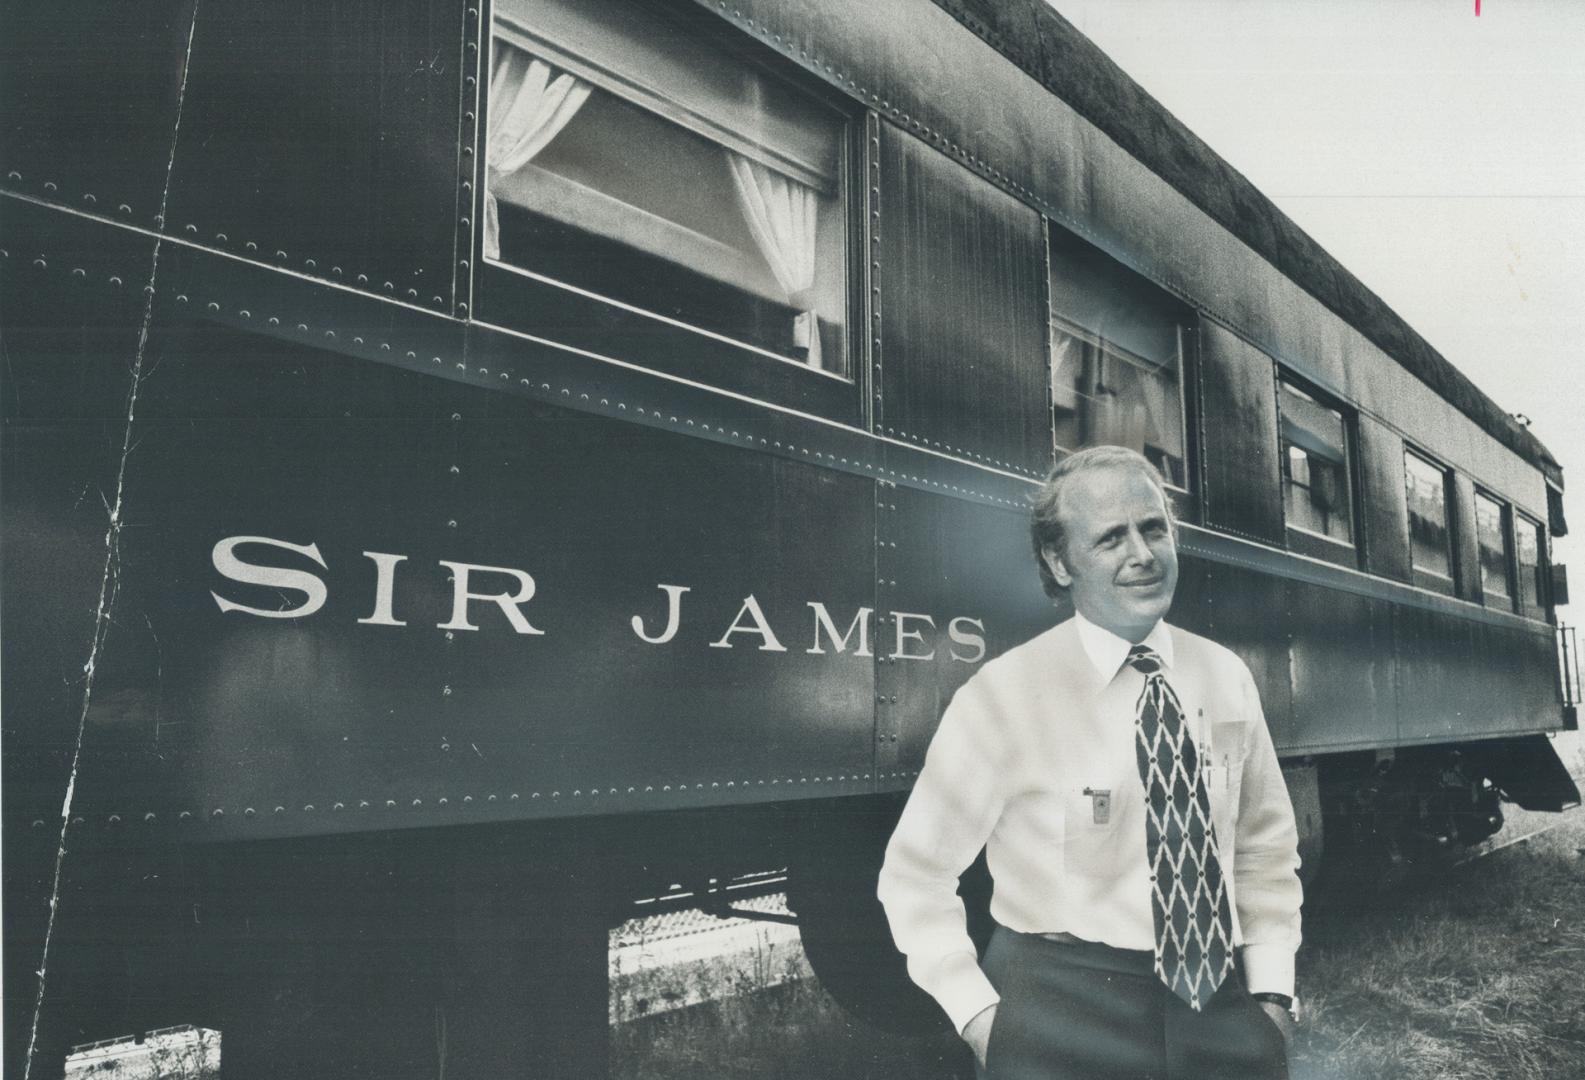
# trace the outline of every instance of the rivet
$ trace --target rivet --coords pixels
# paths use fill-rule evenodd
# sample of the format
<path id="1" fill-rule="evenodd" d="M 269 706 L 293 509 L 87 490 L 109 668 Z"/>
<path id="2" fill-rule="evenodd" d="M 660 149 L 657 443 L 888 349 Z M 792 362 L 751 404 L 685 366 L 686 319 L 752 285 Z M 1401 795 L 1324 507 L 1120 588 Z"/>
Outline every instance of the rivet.
<path id="1" fill-rule="evenodd" d="M 47 269 L 47 262 L 42 258 L 36 258 L 33 262 L 34 266 L 41 269 Z"/>
<path id="2" fill-rule="evenodd" d="M 396 801 L 392 799 L 388 799 L 385 804 L 387 808 L 394 809 L 397 805 Z"/>
<path id="3" fill-rule="evenodd" d="M 57 191 L 58 189 L 57 184 L 52 181 L 46 181 L 43 188 L 47 191 Z"/>
<path id="4" fill-rule="evenodd" d="M 332 266 L 331 271 L 334 276 L 340 276 L 344 273 L 340 266 Z"/>
<path id="5" fill-rule="evenodd" d="M 279 318 L 271 316 L 268 321 L 270 326 L 278 326 L 280 322 Z"/>
<path id="6" fill-rule="evenodd" d="M 213 818 L 219 818 L 224 816 L 223 809 L 217 808 L 212 811 L 211 816 Z"/>
<path id="7" fill-rule="evenodd" d="M 419 296 L 418 291 L 414 288 L 410 288 L 406 291 L 410 299 L 415 299 Z"/>
<path id="8" fill-rule="evenodd" d="M 462 801 L 464 805 L 470 804 L 474 801 L 472 796 L 464 796 Z"/>
<path id="9" fill-rule="evenodd" d="M 121 816 L 112 814 L 108 819 L 109 823 L 113 825 L 121 823 Z"/>
<path id="10" fill-rule="evenodd" d="M 146 812 L 143 818 L 144 822 L 149 823 L 156 820 L 156 814 L 152 812 Z M 43 824 L 40 822 L 36 824 Z"/>
<path id="11" fill-rule="evenodd" d="M 312 804 L 306 804 L 303 808 L 303 812 L 314 812 L 316 807 Z"/>
<path id="12" fill-rule="evenodd" d="M 305 332 L 308 330 L 308 326 L 304 323 L 300 323 L 296 325 L 299 332 Z"/>
<path id="13" fill-rule="evenodd" d="M 247 807 L 244 811 L 244 816 L 250 818 L 254 817 L 256 813 L 255 809 L 251 807 Z"/>
<path id="14" fill-rule="evenodd" d="M 72 276 L 80 278 L 86 278 L 86 271 L 82 268 L 74 268 L 72 271 Z"/>
<path id="15" fill-rule="evenodd" d="M 287 253 L 283 250 L 276 250 L 275 256 L 279 259 L 287 259 Z"/>
<path id="16" fill-rule="evenodd" d="M 360 800 L 358 806 L 359 810 L 365 810 L 369 808 L 370 804 L 367 800 Z"/>
<path id="17" fill-rule="evenodd" d="M 487 802 L 496 802 L 498 797 L 494 794 L 490 794 L 487 798 Z"/>

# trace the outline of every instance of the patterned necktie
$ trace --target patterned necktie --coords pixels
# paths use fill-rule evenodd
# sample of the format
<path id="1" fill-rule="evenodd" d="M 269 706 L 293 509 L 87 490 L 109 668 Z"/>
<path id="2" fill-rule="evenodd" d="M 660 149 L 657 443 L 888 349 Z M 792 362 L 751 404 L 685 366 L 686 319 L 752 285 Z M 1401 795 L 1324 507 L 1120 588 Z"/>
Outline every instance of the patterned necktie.
<path id="1" fill-rule="evenodd" d="M 1134 645 L 1126 662 L 1146 677 L 1136 708 L 1136 745 L 1138 769 L 1146 797 L 1146 851 L 1151 873 L 1155 942 L 1155 971 L 1166 986 L 1198 1012 L 1204 1006 L 1232 968 L 1232 921 L 1203 771 L 1194 739 L 1186 729 L 1179 700 L 1161 672 L 1161 657 L 1144 645 Z"/>

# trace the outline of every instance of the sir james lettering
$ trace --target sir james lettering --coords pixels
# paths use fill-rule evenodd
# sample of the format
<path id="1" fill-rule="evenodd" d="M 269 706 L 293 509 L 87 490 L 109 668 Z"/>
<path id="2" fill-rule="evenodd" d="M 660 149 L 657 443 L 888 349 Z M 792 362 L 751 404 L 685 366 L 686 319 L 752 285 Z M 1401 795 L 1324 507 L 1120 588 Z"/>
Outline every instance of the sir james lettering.
<path id="1" fill-rule="evenodd" d="M 789 612 L 767 612 L 753 593 L 747 594 L 728 619 L 725 611 L 706 612 L 712 631 L 706 642 L 711 649 L 752 649 L 759 652 L 871 657 L 873 644 L 893 660 L 935 660 L 939 656 L 970 665 L 986 657 L 986 630 L 982 619 L 958 614 L 940 623 L 929 613 L 889 611 L 876 620 L 873 608 L 861 605 L 845 623 L 822 601 L 808 601 L 796 623 Z M 317 614 L 330 599 L 330 566 L 316 543 L 300 544 L 264 536 L 228 536 L 215 544 L 211 557 L 214 570 L 229 582 L 275 590 L 283 602 L 275 608 L 246 603 L 212 590 L 211 595 L 220 611 L 270 619 L 301 619 Z M 521 636 L 543 636 L 554 630 L 535 623 L 528 609 L 539 588 L 534 576 L 520 568 L 437 559 L 451 588 L 450 618 L 434 626 L 446 631 L 477 631 L 505 626 Z M 660 596 L 638 602 L 641 610 L 626 620 L 637 642 L 656 647 L 677 643 L 689 620 L 688 585 L 656 583 Z M 400 570 L 408 555 L 364 550 L 360 554 L 374 565 L 371 613 L 356 620 L 359 625 L 406 628 L 410 623 L 397 615 L 398 577 L 420 572 L 415 568 Z M 243 547 L 276 549 L 269 561 L 254 561 L 237 553 Z"/>

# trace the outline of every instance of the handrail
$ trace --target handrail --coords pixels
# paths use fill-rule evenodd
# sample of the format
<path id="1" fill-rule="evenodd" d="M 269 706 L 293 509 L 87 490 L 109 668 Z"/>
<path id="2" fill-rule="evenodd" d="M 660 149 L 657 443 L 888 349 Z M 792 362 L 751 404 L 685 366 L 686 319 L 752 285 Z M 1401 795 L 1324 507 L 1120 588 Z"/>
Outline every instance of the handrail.
<path id="1" fill-rule="evenodd" d="M 1557 628 L 1557 636 L 1559 675 L 1559 686 L 1562 697 L 1562 704 L 1567 707 L 1577 707 L 1582 701 L 1581 672 L 1577 641 L 1576 627 L 1560 624 Z"/>

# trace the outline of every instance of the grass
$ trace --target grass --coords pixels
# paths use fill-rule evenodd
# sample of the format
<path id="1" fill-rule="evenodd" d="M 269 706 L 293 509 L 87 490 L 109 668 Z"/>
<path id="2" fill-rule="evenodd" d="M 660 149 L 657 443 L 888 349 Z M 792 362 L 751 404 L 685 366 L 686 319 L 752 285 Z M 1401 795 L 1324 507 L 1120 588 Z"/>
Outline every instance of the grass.
<path id="1" fill-rule="evenodd" d="M 1390 891 L 1306 914 L 1306 944 L 1299 957 L 1300 988 L 1307 1014 L 1295 1047 L 1293 1080 L 1585 1080 L 1585 810 L 1563 816 L 1514 814 L 1507 837 L 1556 823 L 1551 831 L 1461 866 L 1442 868 Z M 613 1076 L 647 1080 L 723 1080 L 748 1076 L 777 1080 L 894 1080 L 962 1080 L 973 1075 L 965 1047 L 949 1032 L 928 1039 L 887 1035 L 849 1017 L 811 980 L 620 1024 L 612 1030 Z"/>
<path id="2" fill-rule="evenodd" d="M 1307 916 L 1307 944 L 1299 959 L 1299 980 L 1308 1015 L 1297 1048 L 1296 1080 L 1581 1080 L 1585 1072 L 1585 812 L 1575 810 L 1550 831 L 1462 866 L 1440 870 L 1392 893 Z"/>
<path id="3" fill-rule="evenodd" d="M 972 1062 L 965 1045 L 950 1031 L 928 1039 L 885 1034 L 850 1017 L 811 979 L 747 995 L 664 1013 L 612 1028 L 612 1077 L 636 1080 L 724 1080 L 753 1077 L 757 1080 L 896 1080 L 964 1080 L 973 1076 Z"/>

